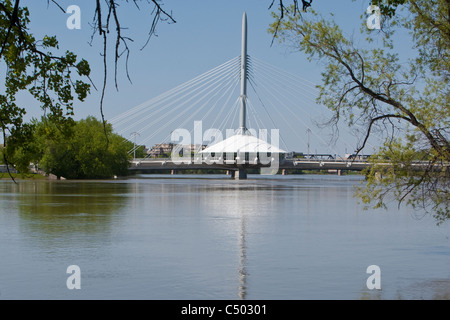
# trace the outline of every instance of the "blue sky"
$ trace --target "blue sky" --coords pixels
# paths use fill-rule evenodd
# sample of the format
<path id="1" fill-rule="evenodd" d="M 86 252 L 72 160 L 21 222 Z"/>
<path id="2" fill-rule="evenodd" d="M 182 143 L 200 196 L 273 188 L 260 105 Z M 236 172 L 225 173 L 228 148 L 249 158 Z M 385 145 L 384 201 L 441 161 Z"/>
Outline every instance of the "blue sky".
<path id="1" fill-rule="evenodd" d="M 112 59 L 110 60 L 108 85 L 104 105 L 104 112 L 107 120 L 120 114 L 131 108 L 163 93 L 239 55 L 241 48 L 241 21 L 243 12 L 247 12 L 248 24 L 248 54 L 279 68 L 290 72 L 315 83 L 320 83 L 320 65 L 309 62 L 303 54 L 276 43 L 271 46 L 272 38 L 266 29 L 273 20 L 268 8 L 272 0 L 164 0 L 164 9 L 172 13 L 176 23 L 160 22 L 157 28 L 158 37 L 153 37 L 144 49 L 140 50 L 147 38 L 147 34 L 151 24 L 151 6 L 142 5 L 140 12 L 132 3 L 124 3 L 119 12 L 123 27 L 130 27 L 123 33 L 135 40 L 130 44 L 131 52 L 129 67 L 132 84 L 127 80 L 125 72 L 125 59 L 121 59 L 119 66 L 119 92 L 114 88 Z M 31 18 L 31 31 L 38 38 L 45 34 L 58 36 L 61 49 L 70 50 L 89 61 L 92 69 L 92 78 L 98 89 L 101 88 L 103 73 L 102 57 L 100 55 L 102 48 L 101 39 L 96 35 L 92 46 L 88 45 L 92 31 L 90 26 L 94 12 L 94 0 L 59 0 L 63 9 L 75 3 L 81 10 L 81 30 L 69 30 L 66 26 L 66 21 L 69 16 L 52 4 L 48 6 L 45 0 L 25 0 L 20 3 L 29 7 Z M 349 34 L 358 34 L 362 23 L 361 16 L 369 5 L 369 0 L 314 0 L 313 7 L 325 16 L 332 11 L 334 18 Z M 79 119 L 91 115 L 100 117 L 99 106 L 100 92 L 94 90 L 84 103 L 75 102 L 75 117 Z M 299 136 L 294 138 L 293 148 L 297 151 L 306 151 L 306 137 L 305 128 L 299 128 Z M 351 152 L 350 148 L 356 145 L 356 141 L 351 141 L 355 136 L 348 135 L 344 142 L 336 146 L 337 153 Z M 312 136 L 310 145 L 316 145 L 316 152 L 331 152 Z M 35 107 L 36 112 L 30 111 L 28 116 L 39 116 L 39 111 Z M 149 144 L 161 142 L 156 140 Z"/>

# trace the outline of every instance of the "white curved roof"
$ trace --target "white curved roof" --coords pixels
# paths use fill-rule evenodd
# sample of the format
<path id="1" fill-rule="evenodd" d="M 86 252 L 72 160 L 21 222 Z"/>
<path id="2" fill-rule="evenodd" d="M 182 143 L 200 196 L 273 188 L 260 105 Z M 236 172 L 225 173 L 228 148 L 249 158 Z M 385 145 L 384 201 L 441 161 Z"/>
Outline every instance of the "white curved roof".
<path id="1" fill-rule="evenodd" d="M 237 134 L 230 137 L 204 149 L 199 153 L 256 153 L 260 152 L 273 153 L 285 153 L 287 152 L 269 143 L 254 136 L 245 134 Z"/>

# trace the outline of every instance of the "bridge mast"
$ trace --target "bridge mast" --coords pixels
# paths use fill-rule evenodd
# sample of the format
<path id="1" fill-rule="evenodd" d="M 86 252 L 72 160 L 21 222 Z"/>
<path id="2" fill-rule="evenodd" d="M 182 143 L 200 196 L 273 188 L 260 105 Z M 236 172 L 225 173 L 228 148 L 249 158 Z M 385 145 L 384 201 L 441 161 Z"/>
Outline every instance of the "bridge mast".
<path id="1" fill-rule="evenodd" d="M 247 76 L 247 18 L 244 10 L 242 21 L 242 32 L 241 55 L 241 95 L 240 126 L 237 133 L 241 135 L 245 135 L 250 134 L 246 127 L 246 98 Z M 247 179 L 247 169 L 244 167 L 240 167 L 235 175 L 235 179 Z M 242 156 L 243 156 L 245 161 L 245 152 Z"/>
<path id="2" fill-rule="evenodd" d="M 241 59 L 241 99 L 240 122 L 240 126 L 239 130 L 240 134 L 247 134 L 246 121 L 246 98 L 247 76 L 247 19 L 246 14 L 244 11 L 242 21 L 242 36 Z"/>

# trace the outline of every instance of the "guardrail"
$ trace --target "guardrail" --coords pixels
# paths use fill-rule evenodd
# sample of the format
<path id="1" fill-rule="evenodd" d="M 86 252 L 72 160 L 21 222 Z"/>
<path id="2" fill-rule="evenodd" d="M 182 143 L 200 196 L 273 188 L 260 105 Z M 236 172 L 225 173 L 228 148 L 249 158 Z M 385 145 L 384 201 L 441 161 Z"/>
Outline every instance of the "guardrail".
<path id="1" fill-rule="evenodd" d="M 242 167 L 253 168 L 272 167 L 282 169 L 299 169 L 322 170 L 330 169 L 339 170 L 355 170 L 360 171 L 369 166 L 369 162 L 354 160 L 339 160 L 335 159 L 327 160 L 305 159 L 282 159 L 276 163 L 274 158 L 261 161 L 257 158 L 250 160 L 232 159 L 234 160 L 225 160 L 220 157 L 212 157 L 203 159 L 198 158 L 194 159 L 177 159 L 173 160 L 168 158 L 150 159 L 134 159 L 131 164 L 130 170 L 155 170 L 194 169 L 234 169 Z"/>
<path id="2" fill-rule="evenodd" d="M 258 158 L 251 160 L 243 160 L 239 159 L 229 160 L 224 160 L 220 157 L 211 157 L 203 159 L 198 158 L 182 159 L 182 158 L 173 160 L 169 158 L 147 159 L 133 159 L 130 170 L 149 169 L 210 169 L 214 168 L 221 169 L 235 169 L 240 167 L 257 168 L 275 166 L 281 169 L 328 170 L 345 170 L 360 171 L 372 165 L 368 161 L 357 159 L 329 159 L 325 160 L 317 159 L 293 158 L 288 158 L 282 159 L 278 162 L 274 162 L 274 158 L 270 159 L 269 163 L 265 161 L 261 162 Z M 410 165 L 415 169 L 422 170 L 430 164 L 426 161 L 417 161 Z M 386 162 L 384 163 L 378 163 L 378 165 L 390 166 L 392 163 Z M 450 164 L 444 164 L 443 167 L 448 167 Z"/>

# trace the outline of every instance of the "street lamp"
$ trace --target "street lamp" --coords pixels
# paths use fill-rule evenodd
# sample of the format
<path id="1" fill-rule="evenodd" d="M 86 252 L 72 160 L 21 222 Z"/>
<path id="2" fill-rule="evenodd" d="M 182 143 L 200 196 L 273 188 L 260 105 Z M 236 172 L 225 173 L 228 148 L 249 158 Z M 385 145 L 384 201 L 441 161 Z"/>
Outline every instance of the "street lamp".
<path id="1" fill-rule="evenodd" d="M 310 136 L 311 130 L 309 128 L 306 130 L 307 136 L 307 154 L 309 160 L 310 157 Z"/>
<path id="2" fill-rule="evenodd" d="M 133 154 L 133 158 L 135 161 L 136 157 L 135 155 L 136 151 L 136 135 L 140 135 L 138 134 L 140 133 L 134 132 L 130 134 L 134 136 L 134 141 Z"/>

